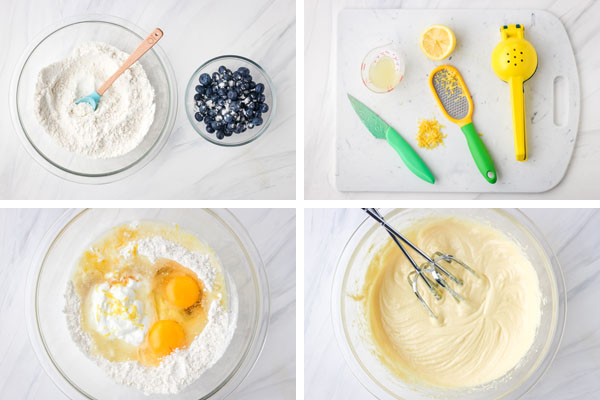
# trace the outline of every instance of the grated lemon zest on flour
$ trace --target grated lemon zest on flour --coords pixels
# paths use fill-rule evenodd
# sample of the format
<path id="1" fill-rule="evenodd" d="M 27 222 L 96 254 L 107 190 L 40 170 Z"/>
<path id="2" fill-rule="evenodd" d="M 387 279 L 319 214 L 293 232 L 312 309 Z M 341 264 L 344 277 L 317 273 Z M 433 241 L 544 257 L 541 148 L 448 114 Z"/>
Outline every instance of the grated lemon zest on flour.
<path id="1" fill-rule="evenodd" d="M 416 136 L 417 142 L 419 147 L 428 149 L 432 149 L 436 148 L 440 144 L 444 145 L 443 140 L 446 136 L 442 131 L 445 126 L 441 125 L 434 116 L 432 120 L 422 119 L 419 121 L 418 132 Z"/>

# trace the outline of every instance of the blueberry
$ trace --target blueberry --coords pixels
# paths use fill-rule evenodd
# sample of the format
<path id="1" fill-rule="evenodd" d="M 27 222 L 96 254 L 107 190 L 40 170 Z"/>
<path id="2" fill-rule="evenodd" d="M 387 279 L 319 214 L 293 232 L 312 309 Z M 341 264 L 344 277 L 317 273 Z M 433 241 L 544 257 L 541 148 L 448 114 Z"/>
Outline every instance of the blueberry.
<path id="1" fill-rule="evenodd" d="M 249 128 L 247 129 L 252 129 L 254 128 L 254 124 L 252 123 L 248 123 L 247 127 Z"/>
<path id="2" fill-rule="evenodd" d="M 227 97 L 232 100 L 238 99 L 237 98 L 238 94 L 237 91 L 233 90 L 229 90 L 227 93 Z"/>
<path id="3" fill-rule="evenodd" d="M 246 75 L 250 72 L 248 68 L 244 67 L 239 67 L 237 71 L 238 72 L 242 75 Z"/>
<path id="4" fill-rule="evenodd" d="M 201 93 L 205 92 L 204 91 L 204 90 L 203 86 L 199 85 L 196 85 L 195 88 L 196 92 Z"/>
<path id="5" fill-rule="evenodd" d="M 237 101 L 233 101 L 229 104 L 229 108 L 233 111 L 238 111 L 240 108 L 240 106 L 238 102 Z"/>
<path id="6" fill-rule="evenodd" d="M 207 106 L 203 103 L 198 105 L 198 112 L 203 115 L 205 115 L 207 112 Z"/>
<path id="7" fill-rule="evenodd" d="M 194 100 L 197 101 L 198 101 L 202 100 L 202 95 L 200 93 L 196 93 L 194 96 Z"/>
<path id="8" fill-rule="evenodd" d="M 216 136 L 219 140 L 222 140 L 224 137 L 225 136 L 223 131 L 222 130 L 218 130 L 220 131 L 217 131 Z"/>
<path id="9" fill-rule="evenodd" d="M 252 118 L 254 114 L 253 110 L 249 109 L 248 108 L 245 112 L 246 117 L 251 118 Z"/>
<path id="10" fill-rule="evenodd" d="M 203 119 L 203 117 L 201 113 L 200 112 L 196 112 L 194 116 L 197 121 L 201 122 Z"/>
<path id="11" fill-rule="evenodd" d="M 261 92 L 262 94 L 265 88 L 264 85 L 265 84 L 260 83 L 256 84 L 255 91 L 260 94 Z"/>
<path id="12" fill-rule="evenodd" d="M 251 110 L 255 110 L 257 107 L 257 103 L 252 102 L 248 104 L 247 108 Z"/>
<path id="13" fill-rule="evenodd" d="M 266 103 L 262 103 L 259 108 L 259 111 L 260 109 L 261 113 L 264 113 L 268 112 L 269 108 L 269 107 Z"/>
<path id="14" fill-rule="evenodd" d="M 213 127 L 209 125 L 209 126 L 206 127 L 206 131 L 211 134 L 215 132 L 215 129 L 211 128 Z"/>
<path id="15" fill-rule="evenodd" d="M 225 130 L 224 131 L 224 136 L 228 137 L 231 136 L 232 136 L 233 132 L 232 130 L 227 129 Z"/>
<path id="16" fill-rule="evenodd" d="M 266 98 L 264 94 L 260 94 L 258 98 L 259 102 L 264 103 L 264 102 Z"/>
<path id="17" fill-rule="evenodd" d="M 248 74 L 243 76 L 243 80 L 244 82 L 248 82 L 248 83 L 252 81 L 252 76 Z"/>
<path id="18" fill-rule="evenodd" d="M 219 74 L 223 75 L 226 71 L 227 70 L 225 66 L 220 66 L 218 69 Z"/>
<path id="19" fill-rule="evenodd" d="M 226 92 L 225 89 L 218 89 L 218 93 L 217 91 L 218 96 L 219 96 L 223 97 L 226 96 Z"/>
<path id="20" fill-rule="evenodd" d="M 210 86 L 210 85 L 212 82 L 212 80 L 209 74 L 205 73 L 202 73 L 199 78 L 199 82 L 204 86 Z"/>
<path id="21" fill-rule="evenodd" d="M 233 73 L 233 79 L 237 81 L 240 81 L 242 78 L 242 76 L 239 71 L 237 71 Z"/>
<path id="22" fill-rule="evenodd" d="M 250 89 L 255 89 L 257 85 L 254 81 L 252 81 L 248 83 Z"/>
<path id="23" fill-rule="evenodd" d="M 208 112 L 209 116 L 214 118 L 215 117 L 217 116 L 217 113 L 215 109 L 210 109 Z"/>
<path id="24" fill-rule="evenodd" d="M 223 119 L 224 119 L 225 122 L 230 123 L 232 122 L 233 118 L 232 114 L 228 113 L 229 114 L 225 114 Z"/>
<path id="25" fill-rule="evenodd" d="M 212 75 L 212 80 L 215 81 L 219 81 L 219 80 L 221 77 L 219 73 L 218 72 L 214 72 Z"/>
<path id="26" fill-rule="evenodd" d="M 255 92 L 251 92 L 250 95 L 251 99 L 255 100 L 259 98 L 258 97 L 261 95 Z"/>

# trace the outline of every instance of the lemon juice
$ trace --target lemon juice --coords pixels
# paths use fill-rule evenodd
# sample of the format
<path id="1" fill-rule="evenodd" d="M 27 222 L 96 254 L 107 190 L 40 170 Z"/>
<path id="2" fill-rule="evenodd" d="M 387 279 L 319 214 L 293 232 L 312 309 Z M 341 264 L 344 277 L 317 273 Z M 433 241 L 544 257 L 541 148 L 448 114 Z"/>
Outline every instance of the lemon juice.
<path id="1" fill-rule="evenodd" d="M 369 79 L 374 86 L 380 89 L 391 90 L 399 82 L 398 75 L 399 75 L 396 70 L 394 60 L 390 57 L 384 56 L 370 66 L 369 71 Z"/>
<path id="2" fill-rule="evenodd" d="M 405 63 L 401 53 L 393 43 L 388 45 L 376 48 L 369 52 L 363 61 L 361 68 L 361 72 L 363 83 L 371 90 L 377 93 L 384 93 L 392 90 L 402 81 L 404 74 L 404 69 Z"/>

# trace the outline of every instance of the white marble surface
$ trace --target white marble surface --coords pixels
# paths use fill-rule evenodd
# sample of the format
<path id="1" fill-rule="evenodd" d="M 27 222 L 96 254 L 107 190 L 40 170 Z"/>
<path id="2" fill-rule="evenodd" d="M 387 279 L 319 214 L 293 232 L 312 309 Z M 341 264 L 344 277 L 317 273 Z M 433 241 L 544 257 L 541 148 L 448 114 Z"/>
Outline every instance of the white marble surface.
<path id="1" fill-rule="evenodd" d="M 265 264 L 270 288 L 271 304 L 270 324 L 264 349 L 254 368 L 242 383 L 231 395 L 231 399 L 255 400 L 272 399 L 294 399 L 296 382 L 295 375 L 295 310 L 296 306 L 295 279 L 296 274 L 295 265 L 295 209 L 238 209 L 232 211 L 246 228 L 257 247 Z M 4 261 L 0 269 L 0 313 L 3 317 L 0 327 L 0 399 L 38 399 L 57 400 L 66 398 L 53 383 L 39 364 L 28 337 L 24 315 L 25 311 L 25 282 L 29 266 L 23 262 L 38 244 L 45 233 L 64 210 L 55 209 L 2 209 L 0 213 L 0 251 Z"/>
<path id="2" fill-rule="evenodd" d="M 562 266 L 568 292 L 566 325 L 563 339 L 557 355 L 546 374 L 523 399 L 559 400 L 568 399 L 600 399 L 600 320 L 596 308 L 600 286 L 600 236 L 597 228 L 600 223 L 600 211 L 583 209 L 527 209 L 523 210 L 541 230 L 556 254 Z M 372 397 L 361 385 L 347 367 L 334 337 L 330 313 L 330 296 L 335 265 L 345 243 L 364 217 L 364 213 L 358 209 L 305 209 L 305 282 L 305 378 L 305 397 L 309 399 L 368 399 Z"/>
<path id="3" fill-rule="evenodd" d="M 600 179 L 600 171 L 596 167 L 600 158 L 600 121 L 595 110 L 600 106 L 600 78 L 596 72 L 600 56 L 594 43 L 600 39 L 600 31 L 596 22 L 600 14 L 600 3 L 595 1 L 539 0 L 524 2 L 517 0 L 485 1 L 451 0 L 442 1 L 392 0 L 367 1 L 363 0 L 333 0 L 329 2 L 318 2 L 314 0 L 306 0 L 305 5 L 305 193 L 306 199 L 389 199 L 393 198 L 474 199 L 509 198 L 526 199 L 595 199 L 600 198 L 600 186 L 588 184 Z M 563 180 L 552 190 L 539 194 L 423 193 L 362 192 L 339 192 L 335 186 L 335 85 L 337 73 L 334 43 L 337 26 L 336 18 L 339 11 L 346 8 L 522 8 L 547 10 L 559 18 L 565 26 L 574 49 L 581 86 L 581 111 L 579 129 L 573 157 Z"/>
<path id="4" fill-rule="evenodd" d="M 0 151 L 0 198 L 23 199 L 72 199 L 81 198 L 106 199 L 295 199 L 295 116 L 296 112 L 295 89 L 295 37 L 295 2 L 291 0 L 233 0 L 225 2 L 185 0 L 180 1 L 58 0 L 1 0 L 0 32 L 5 39 L 0 46 L 0 93 L 0 131 L 4 134 Z M 162 152 L 140 171 L 121 181 L 106 185 L 85 185 L 68 182 L 49 173 L 29 156 L 15 134 L 10 120 L 8 104 L 9 84 L 15 65 L 25 49 L 39 32 L 67 17 L 87 14 L 107 14 L 123 18 L 148 31 L 160 25 L 165 34 L 159 45 L 167 54 L 176 75 L 179 101 L 177 116 L 171 137 Z M 237 148 L 226 148 L 214 145 L 199 137 L 188 122 L 183 105 L 185 87 L 190 76 L 204 61 L 223 54 L 239 54 L 254 60 L 264 67 L 273 79 L 278 103 L 275 117 L 269 130 L 256 142 Z"/>

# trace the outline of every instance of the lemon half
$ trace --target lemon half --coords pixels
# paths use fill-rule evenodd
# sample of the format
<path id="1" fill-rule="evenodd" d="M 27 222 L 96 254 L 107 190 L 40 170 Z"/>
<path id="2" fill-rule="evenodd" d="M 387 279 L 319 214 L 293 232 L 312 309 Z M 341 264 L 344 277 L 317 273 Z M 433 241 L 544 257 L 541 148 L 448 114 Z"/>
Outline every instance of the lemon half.
<path id="1" fill-rule="evenodd" d="M 454 49 L 456 44 L 456 38 L 452 30 L 448 27 L 444 25 L 431 25 L 423 30 L 421 34 L 419 43 L 422 51 L 430 59 L 438 61 L 444 59 L 450 55 Z"/>

